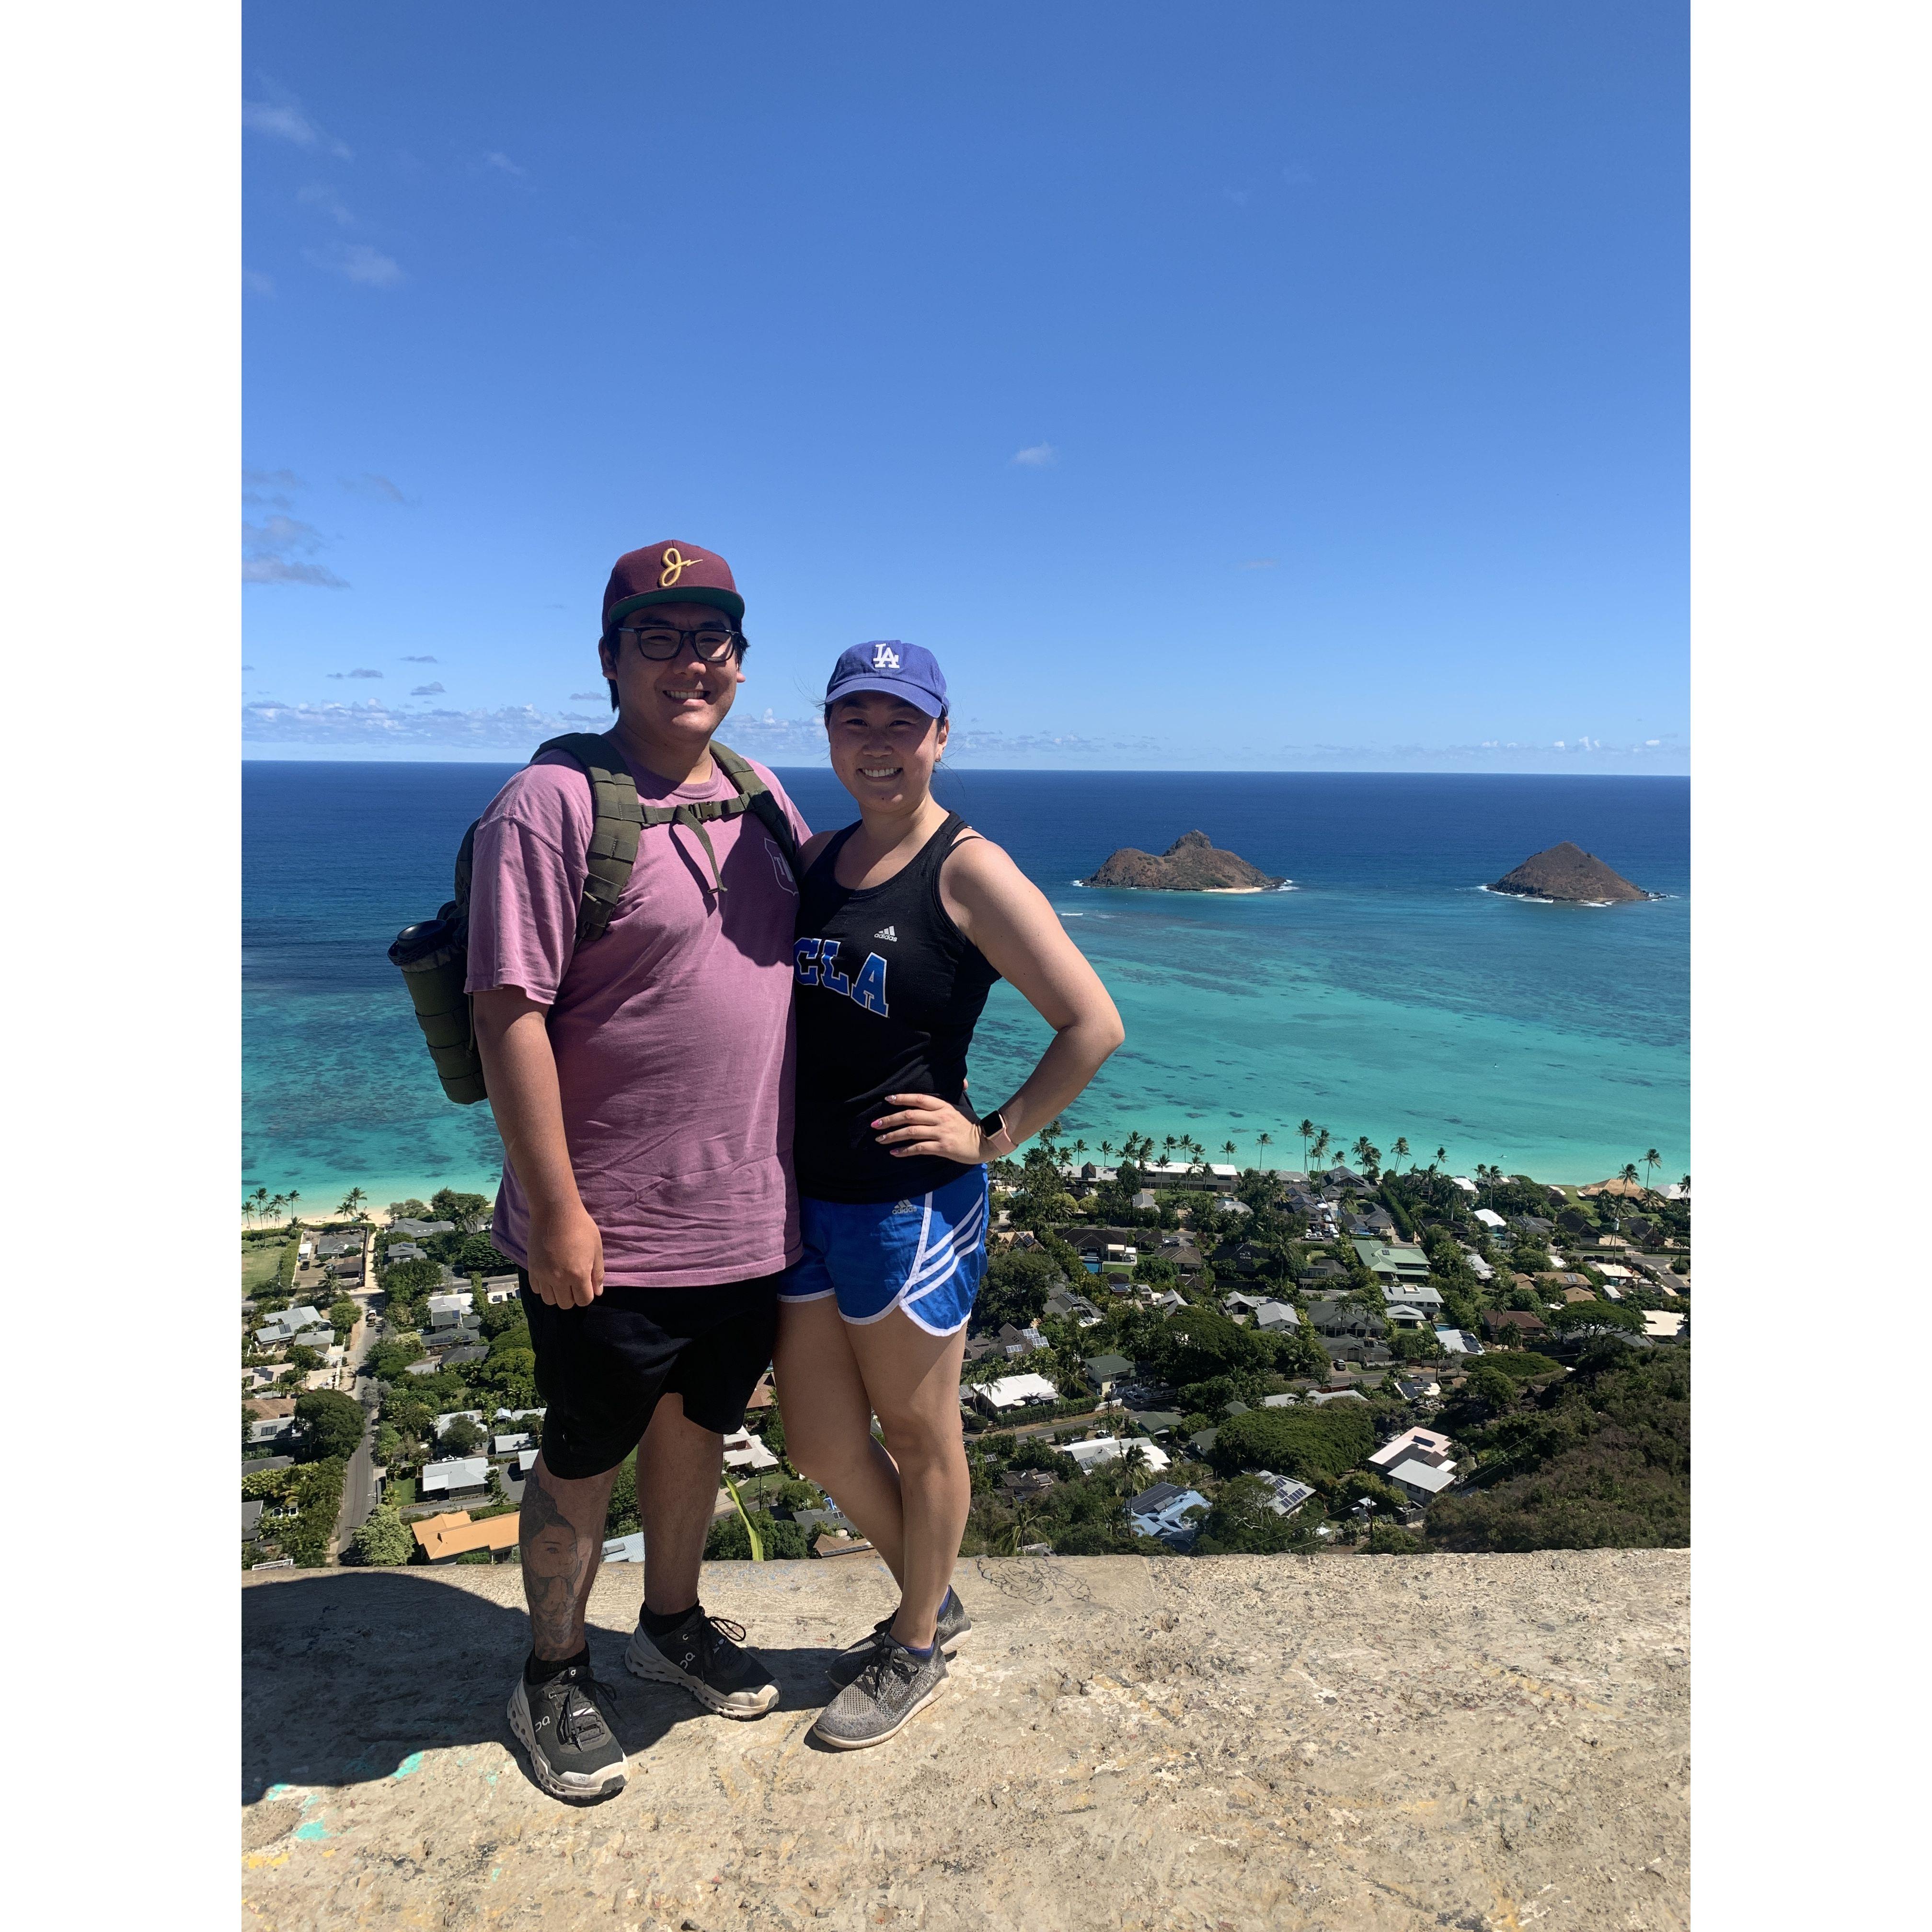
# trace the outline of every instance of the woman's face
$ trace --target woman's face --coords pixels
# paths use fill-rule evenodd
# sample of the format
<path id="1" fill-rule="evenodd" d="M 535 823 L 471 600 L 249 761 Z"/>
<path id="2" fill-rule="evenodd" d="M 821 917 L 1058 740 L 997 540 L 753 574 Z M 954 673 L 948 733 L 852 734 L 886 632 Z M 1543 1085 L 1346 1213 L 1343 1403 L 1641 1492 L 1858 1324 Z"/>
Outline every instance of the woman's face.
<path id="1" fill-rule="evenodd" d="M 948 736 L 947 722 L 932 718 L 908 701 L 873 692 L 840 699 L 832 706 L 826 721 L 831 760 L 838 777 L 862 808 L 889 811 L 917 806 L 923 800 Z"/>

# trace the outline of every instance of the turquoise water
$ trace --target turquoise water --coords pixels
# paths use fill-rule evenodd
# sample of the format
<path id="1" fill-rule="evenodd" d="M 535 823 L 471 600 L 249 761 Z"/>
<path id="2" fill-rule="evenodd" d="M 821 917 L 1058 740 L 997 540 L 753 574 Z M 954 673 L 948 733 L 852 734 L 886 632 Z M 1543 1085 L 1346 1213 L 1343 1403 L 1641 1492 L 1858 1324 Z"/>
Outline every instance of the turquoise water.
<path id="1" fill-rule="evenodd" d="M 1442 1144 L 1459 1172 L 1480 1161 L 1560 1181 L 1595 1180 L 1656 1148 L 1669 1179 L 1688 1170 L 1688 786 L 1678 780 L 1346 774 L 998 772 L 967 770 L 946 780 L 949 801 L 1005 847 L 1048 895 L 1114 994 L 1128 1040 L 1066 1120 L 1094 1148 L 1127 1132 L 1186 1134 L 1252 1162 L 1265 1131 L 1267 1165 L 1300 1166 L 1296 1124 L 1310 1116 L 1344 1146 L 1365 1132 L 1386 1154 L 1399 1135 L 1424 1160 Z M 445 1184 L 488 1189 L 501 1159 L 488 1112 L 443 1102 L 386 946 L 400 925 L 435 910 L 461 832 L 508 774 L 504 766 L 245 764 L 244 1190 L 300 1188 L 304 1207 L 331 1207 L 353 1184 L 381 1203 Z M 1093 891 L 1072 884 L 1123 844 L 1160 850 L 1192 827 L 1292 880 L 1294 890 L 1238 898 Z M 1478 890 L 1534 850 L 1568 837 L 1664 899 L 1600 909 L 1524 904 Z M 1016 1085 L 1046 1041 L 1046 1028 L 1004 986 L 991 999 L 971 1061 L 974 1098 L 990 1106 Z M 826 770 L 782 774 L 814 826 L 844 822 L 850 803 Z"/>

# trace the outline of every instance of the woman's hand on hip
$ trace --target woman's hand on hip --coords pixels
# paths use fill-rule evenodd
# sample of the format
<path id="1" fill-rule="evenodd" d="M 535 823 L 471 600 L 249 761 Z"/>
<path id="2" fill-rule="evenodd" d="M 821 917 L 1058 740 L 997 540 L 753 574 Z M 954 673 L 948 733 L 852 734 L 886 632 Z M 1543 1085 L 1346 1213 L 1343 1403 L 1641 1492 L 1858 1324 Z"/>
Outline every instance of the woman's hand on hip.
<path id="1" fill-rule="evenodd" d="M 896 1110 L 872 1121 L 878 1140 L 896 1157 L 924 1156 L 940 1158 L 962 1164 L 976 1164 L 984 1159 L 980 1126 L 953 1104 L 932 1094 L 906 1094 L 886 1096 L 886 1104 Z"/>

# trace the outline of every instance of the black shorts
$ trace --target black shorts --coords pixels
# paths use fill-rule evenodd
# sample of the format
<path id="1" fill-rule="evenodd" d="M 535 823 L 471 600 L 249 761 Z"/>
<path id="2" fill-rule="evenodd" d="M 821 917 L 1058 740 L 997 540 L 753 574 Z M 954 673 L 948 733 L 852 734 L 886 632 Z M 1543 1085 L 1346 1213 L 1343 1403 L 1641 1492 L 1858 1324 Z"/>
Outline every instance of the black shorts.
<path id="1" fill-rule="evenodd" d="M 616 1468 L 637 1446 L 663 1393 L 678 1393 L 686 1417 L 700 1426 L 727 1435 L 742 1427 L 747 1402 L 772 1358 L 777 1319 L 777 1274 L 710 1288 L 607 1287 L 589 1306 L 558 1308 L 542 1300 L 521 1269 L 518 1278 L 536 1359 L 535 1380 L 546 1409 L 542 1433 L 544 1467 L 565 1480 L 582 1480 Z"/>

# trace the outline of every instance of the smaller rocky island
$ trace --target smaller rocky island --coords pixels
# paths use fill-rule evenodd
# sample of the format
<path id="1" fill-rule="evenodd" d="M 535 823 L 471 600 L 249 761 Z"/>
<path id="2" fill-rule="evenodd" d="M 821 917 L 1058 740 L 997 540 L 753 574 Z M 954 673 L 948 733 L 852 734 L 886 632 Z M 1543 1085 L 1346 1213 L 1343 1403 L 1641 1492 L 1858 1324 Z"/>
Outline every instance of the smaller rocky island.
<path id="1" fill-rule="evenodd" d="M 1595 904 L 1645 900 L 1655 896 L 1622 877 L 1600 860 L 1567 840 L 1532 856 L 1486 889 L 1493 892 L 1571 903 Z"/>
<path id="2" fill-rule="evenodd" d="M 1159 856 L 1135 848 L 1120 848 L 1112 854 L 1094 874 L 1080 882 L 1084 886 L 1103 888 L 1220 892 L 1255 892 L 1279 889 L 1288 881 L 1265 873 L 1233 853 L 1214 847 L 1204 833 L 1197 830 L 1186 832 Z"/>

